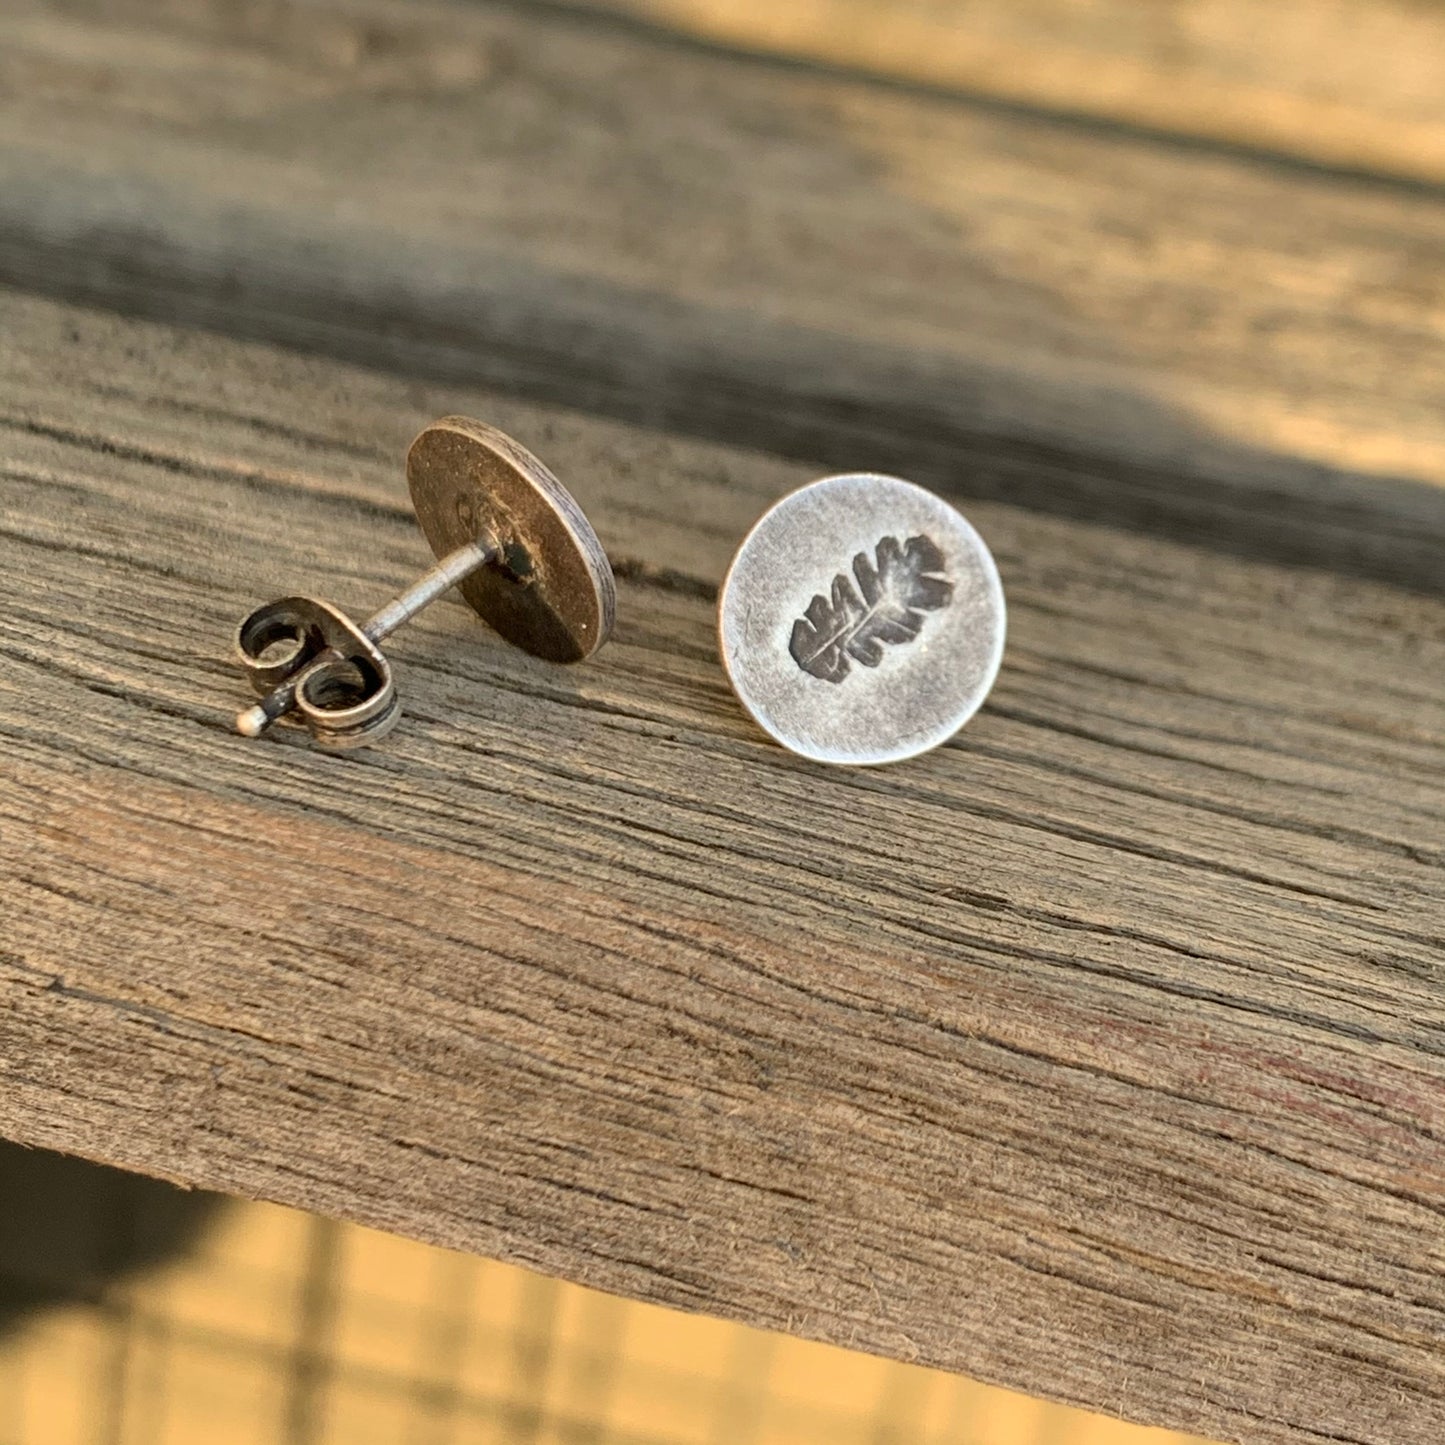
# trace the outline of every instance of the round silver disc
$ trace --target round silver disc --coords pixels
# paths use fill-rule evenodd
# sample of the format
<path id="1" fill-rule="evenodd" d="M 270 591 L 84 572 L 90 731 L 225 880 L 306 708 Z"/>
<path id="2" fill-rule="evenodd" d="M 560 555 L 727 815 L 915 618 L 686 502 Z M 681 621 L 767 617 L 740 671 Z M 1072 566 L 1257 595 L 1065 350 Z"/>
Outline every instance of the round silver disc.
<path id="1" fill-rule="evenodd" d="M 742 704 L 763 729 L 784 746 L 813 761 L 869 766 L 909 758 L 942 743 L 969 719 L 987 697 L 999 670 L 1005 641 L 1005 603 L 998 571 L 987 545 L 962 515 L 936 495 L 909 482 L 874 474 L 849 474 L 820 480 L 783 498 L 762 517 L 743 541 L 724 582 L 719 604 L 720 649 L 725 669 Z"/>
<path id="2" fill-rule="evenodd" d="M 563 663 L 586 659 L 608 638 L 615 615 L 615 584 L 607 556 L 590 523 L 568 491 L 536 457 L 501 431 L 467 417 L 449 416 L 426 427 L 413 442 L 407 457 L 407 476 L 419 525 L 439 559 L 482 537 L 494 540 L 502 552 L 497 566 L 480 568 L 458 586 L 466 601 L 510 642 L 542 658 Z"/>

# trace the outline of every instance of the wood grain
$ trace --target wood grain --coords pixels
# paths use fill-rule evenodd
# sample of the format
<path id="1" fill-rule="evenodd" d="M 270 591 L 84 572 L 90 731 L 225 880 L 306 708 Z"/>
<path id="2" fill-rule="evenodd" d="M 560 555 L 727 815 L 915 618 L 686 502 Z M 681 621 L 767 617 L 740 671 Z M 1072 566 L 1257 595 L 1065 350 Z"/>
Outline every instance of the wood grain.
<path id="1" fill-rule="evenodd" d="M 0 1127 L 10 1136 L 205 1185 L 317 1208 L 633 1294 L 935 1364 L 1225 1440 L 1431 1442 L 1445 1423 L 1442 918 L 1445 602 L 1413 591 L 1070 522 L 993 501 L 968 506 L 1001 557 L 1014 629 L 996 699 L 955 743 L 903 769 L 820 772 L 766 743 L 737 710 L 715 661 L 711 592 L 733 540 L 765 501 L 808 474 L 793 463 L 11 296 L 4 310 L 3 669 L 0 674 L 6 925 L 0 976 Z M 394 656 L 408 716 L 384 748 L 332 758 L 293 738 L 249 745 L 227 731 L 241 689 L 223 654 L 227 629 L 252 601 L 302 583 L 355 609 L 382 595 L 426 554 L 405 506 L 398 458 L 423 418 L 457 408 L 488 415 L 555 465 L 597 521 L 623 576 L 617 638 L 591 666 L 554 670 L 490 639 L 461 606 L 442 606 L 397 639 Z"/>
<path id="2" fill-rule="evenodd" d="M 840 469 L 874 467 L 954 486 L 963 464 L 971 491 L 1087 520 L 1210 540 L 1234 554 L 1272 553 L 1300 534 L 1281 520 L 1307 496 L 1311 543 L 1296 555 L 1424 585 L 1437 585 L 1445 471 L 1445 208 L 1437 198 L 1079 126 L 768 65 L 496 6 L 337 0 L 156 5 L 130 0 L 75 0 L 60 22 L 35 0 L 19 0 L 1 16 L 0 281 L 161 319 L 210 326 L 421 376 L 477 382 L 706 439 L 736 441 Z M 1368 478 L 1399 480 L 1391 503 L 1412 520 L 1381 535 Z"/>
<path id="3" fill-rule="evenodd" d="M 0 371 L 0 1079 L 0 1132 L 168 1177 L 324 1210 L 622 1291 L 891 1354 L 1224 1440 L 1436 1445 L 1445 1426 L 1445 421 L 1445 211 L 1435 190 L 1255 152 L 746 57 L 600 17 L 521 4 L 15 2 L 0 23 Z M 780 492 L 828 469 L 870 466 L 911 475 L 959 501 L 996 550 L 1010 599 L 1011 646 L 994 700 L 953 745 L 899 770 L 823 774 L 767 745 L 738 710 L 716 663 L 714 588 L 743 529 Z M 399 467 L 413 431 L 450 410 L 481 415 L 542 455 L 589 509 L 622 579 L 617 638 L 586 668 L 557 671 L 504 648 L 457 605 L 434 609 L 393 646 L 407 718 L 384 747 L 337 759 L 290 737 L 250 746 L 227 731 L 241 692 L 224 640 L 251 604 L 302 586 L 363 611 L 424 563 Z"/>
<path id="4" fill-rule="evenodd" d="M 931 0 L 794 0 L 784 5 L 732 0 L 569 0 L 566 8 L 583 7 L 767 55 L 830 65 L 1068 118 L 1160 132 L 1195 142 L 1212 140 L 1249 152 L 1437 185 L 1445 178 L 1445 16 L 1436 4 L 1399 0 L 1279 0 L 1263 7 L 1245 0 Z"/>

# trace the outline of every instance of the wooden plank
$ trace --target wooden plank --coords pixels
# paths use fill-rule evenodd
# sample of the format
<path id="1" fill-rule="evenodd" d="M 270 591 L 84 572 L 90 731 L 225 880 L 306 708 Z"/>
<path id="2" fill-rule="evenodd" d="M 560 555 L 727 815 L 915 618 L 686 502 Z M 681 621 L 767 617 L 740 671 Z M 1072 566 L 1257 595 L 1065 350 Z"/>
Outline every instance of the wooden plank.
<path id="1" fill-rule="evenodd" d="M 767 744 L 742 717 L 715 663 L 711 594 L 733 542 L 767 500 L 810 474 L 806 466 L 508 400 L 8 295 L 0 360 L 0 564 L 8 599 L 0 624 L 0 864 L 6 884 L 0 964 L 0 1129 L 9 1136 L 208 1186 L 307 1206 L 612 1289 L 920 1361 L 1227 1441 L 1434 1443 L 1445 1425 L 1445 1179 L 1439 1142 L 1445 1125 L 1444 599 L 1420 590 L 969 498 L 1000 559 L 1013 610 L 1010 653 L 993 702 L 953 745 L 880 773 L 817 770 Z M 301 584 L 362 609 L 425 556 L 402 498 L 400 449 L 423 419 L 454 408 L 483 414 L 537 448 L 579 492 L 622 572 L 618 636 L 592 665 L 557 671 L 491 641 L 460 606 L 436 608 L 395 643 L 408 720 L 382 748 L 332 758 L 290 738 L 253 746 L 227 731 L 241 689 L 223 654 L 227 629 L 253 601 Z M 1384 482 L 1372 494 L 1382 527 L 1414 503 Z"/>
<path id="2" fill-rule="evenodd" d="M 1438 580 L 1445 385 L 1444 209 L 1434 195 L 1330 177 L 758 63 L 497 6 L 326 0 L 171 7 L 79 0 L 57 17 L 35 0 L 20 0 L 1 15 L 0 280 L 440 378 L 475 380 L 704 438 L 737 441 L 841 469 L 870 466 L 953 485 L 963 462 L 972 492 L 1167 537 L 1210 528 L 1212 544 L 1236 554 L 1277 556 L 1300 535 L 1295 499 L 1308 497 L 1308 540 L 1294 555 L 1432 587 Z M 1391 490 L 1405 525 L 1379 533 L 1373 477 L 1425 484 Z"/>
<path id="3" fill-rule="evenodd" d="M 1438 185 L 1445 177 L 1445 17 L 1437 6 L 1389 0 L 1278 0 L 1262 7 L 1247 0 L 933 0 L 793 0 L 783 5 L 731 0 L 567 0 L 577 6 L 756 52 L 845 68 L 965 94 L 971 98 L 1217 142 L 1248 151 Z"/>
<path id="4" fill-rule="evenodd" d="M 644 1296 L 716 1310 L 1235 1440 L 1438 1441 L 1441 1422 L 1442 623 L 1441 208 L 1434 193 L 1248 155 L 729 56 L 585 17 L 438 3 L 16 4 L 0 16 L 0 275 L 26 288 L 390 368 L 397 378 L 10 297 L 0 357 L 6 424 L 0 853 L 7 877 L 0 1127 L 19 1139 L 350 1216 Z M 830 466 L 901 470 L 961 498 L 999 551 L 1014 610 L 1010 661 L 993 704 L 957 744 L 905 771 L 823 777 L 768 748 L 741 719 L 715 665 L 710 594 L 743 527 L 780 490 Z M 241 744 L 224 730 L 235 687 L 217 641 L 249 603 L 302 581 L 359 608 L 411 573 L 420 556 L 395 463 L 412 429 L 448 409 L 480 411 L 548 456 L 593 510 L 624 577 L 620 636 L 593 668 L 561 675 L 505 653 L 449 608 L 397 644 L 410 721 L 387 747 L 351 760 Z M 518 397 L 571 403 L 648 428 L 542 409 Z"/>

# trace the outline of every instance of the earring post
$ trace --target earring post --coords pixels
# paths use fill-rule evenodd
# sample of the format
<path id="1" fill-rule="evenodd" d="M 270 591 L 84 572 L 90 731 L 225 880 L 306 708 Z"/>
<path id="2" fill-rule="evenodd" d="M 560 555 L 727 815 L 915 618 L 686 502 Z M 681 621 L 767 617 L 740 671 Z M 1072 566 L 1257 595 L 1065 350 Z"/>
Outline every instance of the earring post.
<path id="1" fill-rule="evenodd" d="M 500 548 L 491 538 L 485 538 L 465 545 L 448 554 L 436 565 L 362 624 L 362 631 L 374 642 L 379 642 L 465 578 L 500 558 Z"/>

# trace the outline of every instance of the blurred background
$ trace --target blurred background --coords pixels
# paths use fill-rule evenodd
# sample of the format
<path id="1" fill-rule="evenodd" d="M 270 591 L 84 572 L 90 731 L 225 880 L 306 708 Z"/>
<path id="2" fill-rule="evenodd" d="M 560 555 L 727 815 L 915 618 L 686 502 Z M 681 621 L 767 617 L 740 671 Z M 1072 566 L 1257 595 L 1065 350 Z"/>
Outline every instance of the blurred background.
<path id="1" fill-rule="evenodd" d="M 1187 1445 L 1191 1437 L 1126 1424 L 935 1371 L 605 1295 L 532 1273 L 270 1204 L 226 1199 L 48 1153 L 0 1143 L 0 1445 L 537 1445 L 1148 1445 Z"/>

